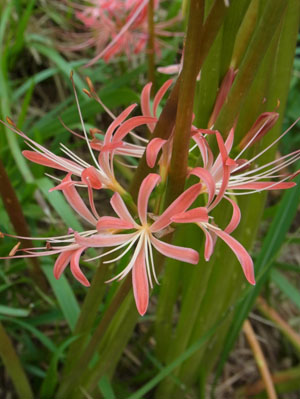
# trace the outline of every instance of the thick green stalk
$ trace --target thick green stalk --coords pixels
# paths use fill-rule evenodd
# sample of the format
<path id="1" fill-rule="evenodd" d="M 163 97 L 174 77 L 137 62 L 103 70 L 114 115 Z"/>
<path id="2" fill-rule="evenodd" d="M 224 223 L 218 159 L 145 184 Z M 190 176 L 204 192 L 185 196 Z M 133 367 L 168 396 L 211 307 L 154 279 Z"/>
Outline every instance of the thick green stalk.
<path id="1" fill-rule="evenodd" d="M 63 399 L 69 396 L 78 385 L 80 378 L 82 375 L 82 367 L 88 367 L 88 365 L 93 356 L 96 352 L 100 344 L 102 338 L 117 311 L 129 292 L 131 288 L 131 276 L 128 275 L 120 287 L 97 327 L 83 353 L 74 365 L 68 376 L 63 380 L 57 395 L 58 399 Z"/>
<path id="2" fill-rule="evenodd" d="M 14 349 L 13 345 L 2 324 L 0 322 L 0 355 L 5 367 L 7 372 L 11 378 L 19 398 L 22 399 L 33 399 L 34 397 L 32 391 L 25 373 L 18 357 Z"/>
<path id="3" fill-rule="evenodd" d="M 155 35 L 154 14 L 154 0 L 149 0 L 148 7 L 147 6 L 148 28 L 148 42 L 147 46 L 148 68 L 148 81 L 153 83 L 151 91 L 153 93 L 155 89 Z"/>
<path id="4" fill-rule="evenodd" d="M 293 50 L 297 34 L 297 30 L 299 14 L 299 3 L 294 2 L 289 4 L 289 8 L 285 20 L 285 24 L 282 31 L 279 42 L 277 47 L 270 51 L 268 56 L 269 61 L 265 62 L 265 73 L 258 77 L 262 82 L 268 76 L 271 84 L 269 88 L 266 85 L 266 95 L 269 92 L 268 98 L 274 100 L 278 98 L 282 99 L 282 107 L 285 106 L 288 84 L 292 66 Z M 239 292 L 238 285 L 233 280 L 231 286 L 229 283 L 227 291 L 222 269 L 219 267 L 219 276 L 216 280 L 210 279 L 213 285 L 208 288 L 209 296 L 203 305 L 202 312 L 198 315 L 208 315 L 202 322 L 198 324 L 194 331 L 194 340 L 207 330 L 203 326 L 208 326 L 215 321 L 215 317 L 220 316 L 224 310 L 238 298 Z M 259 217 L 257 210 L 261 208 L 262 200 L 259 195 L 254 198 L 245 198 L 241 203 L 242 214 L 243 216 L 242 223 L 237 233 L 239 237 L 244 237 L 248 247 L 253 238 L 258 225 Z M 187 384 L 191 380 L 191 376 L 196 372 L 201 360 L 207 365 L 206 357 L 201 358 L 198 353 L 198 357 L 191 361 L 181 376 Z M 224 302 L 223 310 L 219 313 L 212 307 L 214 295 L 214 286 L 217 293 L 220 286 L 229 293 L 232 292 L 227 298 L 219 302 Z M 264 147 L 278 136 L 280 128 L 280 124 L 264 138 Z M 266 154 L 260 162 L 264 163 L 274 158 L 275 148 Z M 212 355 L 211 350 L 207 349 L 207 358 L 212 360 Z M 268 63 L 272 65 L 273 73 L 269 71 Z M 254 90 L 252 95 L 261 95 Z M 214 353 L 214 361 L 216 361 L 217 353 Z M 227 267 L 227 275 L 231 274 Z"/>
<path id="5" fill-rule="evenodd" d="M 199 293 L 202 292 L 201 284 L 202 276 L 199 275 L 198 295 L 195 280 L 197 281 L 194 275 L 188 286 L 187 296 L 183 300 L 183 308 L 187 304 L 184 313 L 182 309 L 182 312 L 177 330 L 176 341 L 171 343 L 171 354 L 178 353 L 183 350 L 187 346 L 182 344 L 183 340 L 192 333 L 189 344 L 200 337 L 222 314 L 237 298 L 239 294 L 237 280 L 234 281 L 234 277 L 243 283 L 243 277 L 239 270 L 239 266 L 228 249 L 226 252 L 223 251 L 206 267 L 213 268 L 213 273 L 209 280 L 209 284 L 202 305 L 200 296 L 200 304 L 198 301 Z M 262 200 L 261 195 L 255 198 L 251 198 L 240 201 L 243 217 L 241 225 L 237 233 L 239 238 L 243 236 L 239 232 L 243 232 L 244 239 L 240 239 L 248 248 L 253 238 L 254 234 L 258 225 L 259 215 L 256 210 L 262 208 L 261 204 Z M 192 359 L 184 364 L 180 373 L 175 373 L 183 382 L 189 386 L 194 380 L 201 363 L 207 365 L 211 357 L 211 349 L 207 350 L 207 358 L 203 358 L 204 349 Z M 272 82 L 272 74 L 269 67 L 274 67 L 274 54 L 277 54 L 277 49 L 274 48 L 270 50 L 269 59 L 265 64 L 264 73 L 259 74 L 258 79 L 263 82 L 264 92 L 267 93 L 269 88 L 266 77 Z M 175 384 L 166 380 L 161 386 L 156 397 L 181 397 L 182 392 L 175 393 L 170 386 Z M 254 95 L 253 102 L 262 106 L 261 90 L 254 90 L 255 86 L 250 96 Z M 222 259 L 227 258 L 226 267 L 226 275 L 219 264 L 222 265 Z M 201 305 L 198 312 L 194 318 L 197 323 L 193 323 L 194 308 Z M 263 110 L 256 107 L 252 116 L 254 120 L 258 113 Z M 194 299 L 190 294 L 193 285 L 195 285 Z M 220 286 L 225 293 L 221 300 L 220 293 Z M 214 354 L 214 361 L 212 361 L 210 367 L 214 362 L 217 355 L 217 350 Z M 247 117 L 249 114 L 251 108 L 247 107 Z M 272 140 L 272 135 L 268 137 L 268 141 Z M 220 216 L 224 217 L 224 209 Z M 191 301 L 185 302 L 189 296 Z M 272 159 L 272 154 L 266 158 Z M 214 346 L 217 345 L 214 338 Z M 185 329 L 182 328 L 185 323 Z M 185 314 L 186 320 L 183 319 Z M 191 315 L 191 319 L 187 316 Z"/>
<path id="6" fill-rule="evenodd" d="M 179 95 L 174 135 L 171 161 L 167 187 L 166 202 L 167 206 L 183 191 L 186 179 L 187 171 L 187 164 L 189 149 L 195 90 L 200 54 L 199 50 L 201 41 L 202 29 L 202 23 L 204 15 L 204 1 L 200 0 L 191 0 L 185 49 L 181 79 L 179 90 Z"/>
<path id="7" fill-rule="evenodd" d="M 198 72 L 199 72 L 204 61 L 210 50 L 211 46 L 215 39 L 223 23 L 227 9 L 224 4 L 224 0 L 215 0 L 205 21 L 203 28 L 202 40 L 200 44 L 202 46 L 196 51 L 199 52 L 198 65 Z M 178 96 L 181 74 L 180 74 L 172 90 L 164 108 L 163 109 L 151 138 L 160 137 L 158 138 L 168 139 L 171 135 L 175 124 L 177 109 Z M 132 197 L 136 199 L 141 182 L 152 169 L 147 166 L 145 153 L 140 162 L 132 182 L 130 190 Z M 233 4 L 238 0 L 232 0 Z"/>

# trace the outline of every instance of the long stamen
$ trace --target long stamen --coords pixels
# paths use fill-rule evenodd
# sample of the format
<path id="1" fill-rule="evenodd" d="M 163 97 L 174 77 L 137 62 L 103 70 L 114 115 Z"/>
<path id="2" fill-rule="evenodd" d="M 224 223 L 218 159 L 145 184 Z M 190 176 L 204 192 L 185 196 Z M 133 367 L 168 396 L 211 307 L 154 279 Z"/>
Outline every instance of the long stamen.
<path id="1" fill-rule="evenodd" d="M 252 163 L 252 162 L 258 158 L 271 148 L 285 136 L 298 122 L 300 120 L 300 116 L 293 124 L 274 141 L 268 146 L 263 150 L 251 159 L 246 162 L 235 169 L 235 172 L 242 168 L 243 168 L 247 165 Z"/>
<path id="2" fill-rule="evenodd" d="M 85 127 L 83 120 L 83 118 L 81 112 L 78 98 L 76 90 L 75 85 L 73 78 L 73 74 L 72 71 L 70 76 L 73 88 L 75 99 L 79 115 L 81 124 L 86 141 L 88 147 L 92 158 L 97 168 L 98 169 L 99 169 L 99 165 L 95 156 L 90 145 L 90 144 Z"/>

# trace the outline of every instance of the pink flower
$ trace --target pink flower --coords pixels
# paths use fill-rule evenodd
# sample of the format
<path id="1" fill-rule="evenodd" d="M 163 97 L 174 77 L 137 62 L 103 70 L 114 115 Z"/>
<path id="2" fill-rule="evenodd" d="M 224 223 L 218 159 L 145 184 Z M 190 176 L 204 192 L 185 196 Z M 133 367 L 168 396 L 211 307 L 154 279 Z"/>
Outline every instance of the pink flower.
<path id="1" fill-rule="evenodd" d="M 118 55 L 125 53 L 128 59 L 132 58 L 132 54 L 137 54 L 145 50 L 148 40 L 148 33 L 147 10 L 149 0 L 133 0 L 129 1 L 119 0 L 110 1 L 102 0 L 96 0 L 90 5 L 85 5 L 73 4 L 74 8 L 77 8 L 76 16 L 83 24 L 86 30 L 86 33 L 76 33 L 72 35 L 72 40 L 78 40 L 82 42 L 68 47 L 68 50 L 75 51 L 81 50 L 88 47 L 96 47 L 96 56 L 87 65 L 92 65 L 102 57 L 106 62 Z M 158 37 L 181 35 L 181 33 L 168 32 L 167 29 L 180 19 L 178 16 L 167 21 L 155 23 L 155 45 L 156 53 L 159 53 L 160 49 L 161 41 Z M 155 0 L 154 5 L 156 10 L 159 4 L 159 0 Z"/>
<path id="2" fill-rule="evenodd" d="M 105 263 L 115 262 L 121 258 L 135 245 L 135 248 L 131 259 L 129 263 L 122 272 L 109 281 L 123 279 L 131 270 L 134 295 L 138 311 L 142 316 L 146 311 L 148 306 L 149 296 L 149 283 L 151 288 L 153 287 L 152 278 L 152 274 L 155 281 L 158 282 L 153 261 L 153 247 L 163 255 L 182 261 L 194 264 L 198 263 L 198 254 L 195 250 L 172 245 L 158 239 L 156 236 L 163 234 L 165 230 L 171 223 L 171 217 L 176 214 L 185 211 L 194 201 L 198 195 L 201 185 L 197 184 L 189 188 L 182 194 L 152 223 L 149 219 L 149 215 L 147 211 L 149 198 L 151 193 L 160 180 L 160 176 L 156 174 L 149 174 L 143 181 L 140 188 L 138 198 L 138 209 L 139 223 L 133 219 L 121 197 L 118 193 L 114 194 L 111 200 L 111 204 L 118 217 L 103 217 L 98 220 L 97 227 L 99 233 L 88 237 L 81 235 L 75 235 L 76 243 L 81 247 L 114 247 L 116 248 L 89 260 L 93 260 L 114 252 L 122 248 L 128 247 L 116 258 Z M 121 230 L 119 229 L 133 231 L 127 233 L 115 234 L 111 232 Z"/>
<path id="3" fill-rule="evenodd" d="M 244 152 L 255 142 L 267 133 L 266 125 L 269 128 L 273 126 L 275 117 L 273 113 L 261 115 L 250 130 L 251 135 L 246 135 L 248 141 L 244 147 L 234 159 L 229 158 L 229 154 L 233 145 L 234 139 L 234 129 L 232 128 L 224 144 L 221 134 L 216 131 L 205 129 L 199 129 L 197 133 L 193 135 L 193 140 L 196 142 L 201 154 L 203 162 L 203 167 L 191 171 L 192 174 L 196 174 L 201 178 L 200 173 L 206 176 L 206 189 L 211 199 L 216 194 L 221 198 L 220 191 L 226 196 L 234 193 L 235 196 L 255 193 L 266 190 L 277 189 L 288 189 L 295 186 L 294 182 L 287 181 L 294 177 L 294 174 L 283 174 L 278 172 L 300 159 L 300 150 L 295 151 L 280 158 L 261 166 L 256 166 L 254 162 L 267 151 L 279 142 L 282 137 L 299 121 L 297 121 L 287 130 L 271 144 L 249 160 L 240 159 Z M 215 161 L 204 134 L 216 134 L 219 146 L 220 152 Z M 224 159 L 226 159 L 229 167 L 226 171 L 227 175 L 226 180 L 226 186 L 224 183 Z M 255 133 L 253 127 L 257 128 Z M 250 168 L 252 164 L 255 168 Z"/>
<path id="4" fill-rule="evenodd" d="M 8 123 L 1 122 L 24 139 L 26 143 L 32 150 L 27 150 L 23 151 L 23 155 L 28 159 L 33 162 L 59 170 L 67 173 L 66 177 L 61 180 L 56 177 L 53 178 L 60 182 L 53 190 L 62 190 L 70 203 L 72 203 L 70 196 L 68 193 L 69 187 L 74 185 L 88 188 L 91 206 L 94 207 L 92 199 L 92 189 L 107 188 L 124 194 L 124 190 L 116 180 L 113 166 L 115 154 L 141 157 L 146 147 L 139 146 L 123 141 L 129 132 L 133 134 L 132 130 L 142 125 L 156 122 L 156 118 L 149 116 L 136 116 L 126 120 L 137 104 L 127 107 L 118 117 L 114 117 L 114 121 L 109 126 L 104 136 L 104 140 L 101 142 L 97 139 L 89 140 L 87 134 L 82 116 L 76 91 L 73 83 L 75 97 L 82 128 L 84 136 L 78 136 L 85 139 L 89 151 L 91 156 L 91 164 L 80 158 L 63 144 L 61 144 L 61 151 L 66 154 L 68 158 L 56 155 L 43 146 L 34 141 L 16 127 L 13 121 L 7 118 Z M 96 158 L 93 149 L 100 152 Z M 80 180 L 72 180 L 72 176 L 76 176 Z M 76 135 L 78 134 L 67 128 L 70 131 Z"/>

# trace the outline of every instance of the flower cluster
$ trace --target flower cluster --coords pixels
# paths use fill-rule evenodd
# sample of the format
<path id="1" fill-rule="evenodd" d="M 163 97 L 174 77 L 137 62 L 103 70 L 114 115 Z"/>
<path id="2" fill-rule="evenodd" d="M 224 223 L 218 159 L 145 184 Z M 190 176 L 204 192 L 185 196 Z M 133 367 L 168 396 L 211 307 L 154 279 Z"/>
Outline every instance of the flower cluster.
<path id="1" fill-rule="evenodd" d="M 116 56 L 126 53 L 125 54 L 129 60 L 133 54 L 138 54 L 144 51 L 147 45 L 148 39 L 148 29 L 147 12 L 149 0 L 115 0 L 111 1 L 103 0 L 93 0 L 86 4 L 79 4 L 73 3 L 77 18 L 83 25 L 85 31 L 82 33 L 73 33 L 72 38 L 73 46 L 68 46 L 68 50 L 77 51 L 91 47 L 95 48 L 96 56 L 88 63 L 91 65 L 101 58 L 107 62 Z M 167 21 L 155 23 L 155 52 L 159 55 L 162 42 L 161 38 L 176 35 L 182 36 L 182 33 L 169 32 L 167 29 L 179 21 L 180 15 Z M 154 10 L 158 10 L 159 0 L 154 0 Z"/>
<path id="2" fill-rule="evenodd" d="M 158 282 L 154 262 L 154 250 L 167 257 L 197 265 L 199 258 L 199 253 L 193 249 L 174 245 L 163 239 L 178 224 L 194 223 L 203 231 L 205 238 L 204 258 L 208 261 L 213 253 L 217 239 L 223 240 L 235 254 L 249 283 L 255 284 L 253 262 L 247 251 L 231 234 L 237 227 L 242 214 L 236 201 L 238 195 L 254 193 L 264 190 L 277 189 L 288 189 L 295 185 L 290 180 L 293 176 L 279 172 L 300 158 L 300 150 L 262 166 L 256 167 L 253 162 L 279 140 L 282 136 L 260 153 L 248 160 L 240 158 L 244 152 L 270 129 L 276 121 L 278 114 L 271 112 L 262 114 L 245 136 L 240 146 L 241 151 L 235 158 L 231 158 L 230 154 L 234 141 L 234 129 L 231 130 L 225 142 L 219 130 L 201 129 L 191 126 L 191 153 L 197 150 L 200 155 L 197 165 L 188 169 L 187 182 L 192 174 L 200 181 L 192 185 L 187 184 L 187 189 L 160 214 L 157 210 L 162 190 L 156 190 L 158 185 L 166 182 L 172 147 L 172 134 L 168 140 L 150 137 L 149 141 L 136 134 L 133 130 L 142 125 L 147 125 L 151 134 L 157 122 L 159 103 L 172 83 L 169 79 L 154 97 L 152 109 L 150 102 L 151 84 L 146 85 L 141 96 L 142 115 L 129 117 L 137 104 L 130 105 L 117 117 L 110 113 L 113 119 L 102 139 L 97 136 L 98 129 L 92 129 L 90 138 L 86 131 L 76 91 L 73 83 L 76 102 L 83 131 L 83 135 L 70 131 L 85 140 L 91 156 L 90 163 L 80 158 L 62 143 L 61 149 L 65 156 L 56 155 L 24 134 L 8 117 L 6 126 L 23 138 L 30 149 L 23 152 L 24 156 L 30 161 L 62 171 L 66 175 L 61 179 L 55 178 L 59 182 L 52 190 L 61 190 L 70 205 L 92 228 L 80 232 L 69 229 L 66 235 L 49 238 L 35 238 L 46 241 L 45 247 L 20 249 L 16 246 L 10 255 L 21 258 L 54 255 L 58 255 L 54 267 L 54 275 L 58 279 L 69 264 L 73 275 L 83 286 L 89 286 L 89 282 L 83 273 L 79 264 L 81 256 L 90 248 L 109 249 L 86 261 L 91 261 L 116 253 L 106 263 L 118 262 L 125 254 L 132 253 L 128 266 L 108 281 L 119 280 L 131 272 L 134 295 L 138 311 L 142 316 L 147 310 L 149 298 L 149 287 L 153 288 L 153 281 Z M 140 186 L 136 203 L 117 179 L 114 171 L 115 157 L 142 157 L 144 153 L 149 167 L 154 170 L 144 178 Z M 107 190 L 112 193 L 110 204 L 116 216 L 99 216 L 93 193 L 98 190 Z M 232 217 L 227 226 L 218 226 L 211 212 L 224 200 L 232 205 Z M 84 92 L 90 97 L 101 103 L 91 82 L 87 80 L 89 89 Z M 85 204 L 78 191 L 83 188 L 87 190 L 89 203 Z M 216 158 L 210 146 L 210 140 L 216 140 L 218 152 Z M 205 205 L 200 207 L 194 205 L 200 195 Z M 140 137 L 140 144 L 131 141 L 131 135 L 135 140 Z"/>

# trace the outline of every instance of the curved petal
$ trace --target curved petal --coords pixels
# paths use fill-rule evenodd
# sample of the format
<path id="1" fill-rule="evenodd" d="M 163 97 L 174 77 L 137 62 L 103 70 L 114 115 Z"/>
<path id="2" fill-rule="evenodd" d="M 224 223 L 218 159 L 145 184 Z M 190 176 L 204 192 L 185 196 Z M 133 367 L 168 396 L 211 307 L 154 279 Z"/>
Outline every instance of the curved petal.
<path id="1" fill-rule="evenodd" d="M 150 104 L 150 94 L 152 86 L 152 84 L 150 81 L 149 83 L 145 85 L 142 91 L 141 96 L 141 104 L 142 114 L 145 116 L 151 116 L 153 115 L 151 111 Z"/>
<path id="2" fill-rule="evenodd" d="M 199 195 L 202 185 L 199 183 L 190 187 L 186 190 L 172 203 L 170 205 L 158 218 L 152 225 L 150 229 L 153 233 L 157 232 L 168 226 L 171 222 L 171 217 L 175 215 L 183 212 L 190 207 L 197 197 Z"/>
<path id="3" fill-rule="evenodd" d="M 189 248 L 176 246 L 162 241 L 157 239 L 152 235 L 151 234 L 150 240 L 152 244 L 159 252 L 168 257 L 181 261 L 193 264 L 197 264 L 199 260 L 199 256 L 198 252 L 193 249 Z"/>
<path id="4" fill-rule="evenodd" d="M 198 167 L 196 167 L 189 173 L 195 175 L 201 179 L 202 180 L 203 180 L 206 186 L 208 194 L 208 205 L 211 203 L 215 194 L 216 187 L 215 186 L 215 182 L 210 172 L 204 168 Z"/>
<path id="5" fill-rule="evenodd" d="M 60 170 L 68 172 L 68 169 L 65 168 L 58 163 L 54 161 L 48 159 L 45 155 L 38 153 L 34 151 L 24 150 L 22 153 L 24 157 L 32 162 L 45 166 L 54 168 Z"/>
<path id="6" fill-rule="evenodd" d="M 230 202 L 233 208 L 233 212 L 232 217 L 229 223 L 225 229 L 224 230 L 225 232 L 229 234 L 233 232 L 236 228 L 240 222 L 241 216 L 241 214 L 240 209 L 236 202 L 229 198 L 225 196 L 223 197 Z"/>
<path id="7" fill-rule="evenodd" d="M 244 274 L 246 278 L 250 284 L 255 285 L 255 280 L 253 263 L 252 259 L 244 247 L 234 238 L 225 232 L 221 230 L 213 228 L 212 231 L 218 236 L 230 247 L 237 257 L 242 267 Z"/>
<path id="8" fill-rule="evenodd" d="M 155 165 L 158 154 L 162 147 L 162 146 L 168 141 L 160 138 L 153 138 L 148 144 L 146 148 L 146 157 L 147 163 L 150 168 L 153 168 Z"/>
<path id="9" fill-rule="evenodd" d="M 79 266 L 79 260 L 82 253 L 82 252 L 87 248 L 83 247 L 72 253 L 70 264 L 71 271 L 74 277 L 83 285 L 87 287 L 91 286 L 89 282 L 82 272 Z"/>
<path id="10" fill-rule="evenodd" d="M 127 117 L 133 110 L 135 108 L 137 104 L 132 104 L 123 111 L 109 126 L 104 138 L 104 143 L 105 145 L 111 142 L 112 135 L 114 131 Z"/>
<path id="11" fill-rule="evenodd" d="M 115 212 L 121 219 L 126 221 L 132 224 L 136 227 L 137 225 L 129 212 L 124 202 L 121 197 L 118 193 L 115 193 L 112 197 L 110 201 L 111 205 Z"/>
<path id="12" fill-rule="evenodd" d="M 199 149 L 202 157 L 203 163 L 204 168 L 210 170 L 213 164 L 213 160 L 214 160 L 213 154 L 208 144 L 206 139 L 203 137 L 202 133 L 197 133 L 192 136 L 192 137 Z M 210 131 L 211 134 L 214 131 Z"/>
<path id="13" fill-rule="evenodd" d="M 62 182 L 71 183 L 65 187 L 62 188 L 63 193 L 68 202 L 77 213 L 82 217 L 93 225 L 96 225 L 97 221 L 85 204 L 78 193 L 75 187 L 71 178 L 71 174 L 68 174 L 63 180 Z"/>
<path id="14" fill-rule="evenodd" d="M 156 116 L 157 116 L 157 109 L 160 102 L 163 97 L 169 88 L 172 84 L 173 83 L 173 79 L 170 79 L 166 81 L 157 92 L 154 98 L 153 103 L 153 115 Z"/>
<path id="15" fill-rule="evenodd" d="M 63 251 L 58 257 L 55 263 L 53 271 L 54 277 L 57 279 L 59 279 L 61 275 L 69 263 L 71 258 L 71 255 L 75 252 L 73 251 Z"/>
<path id="16" fill-rule="evenodd" d="M 140 187 L 138 197 L 138 214 L 142 225 L 147 223 L 147 212 L 148 202 L 150 195 L 154 188 L 159 182 L 162 178 L 157 174 L 151 173 L 144 179 Z"/>
<path id="17" fill-rule="evenodd" d="M 97 223 L 97 229 L 98 231 L 102 230 L 117 229 L 130 229 L 134 228 L 134 225 L 128 221 L 117 218 L 116 217 L 104 216 L 105 217 L 100 217 Z"/>
<path id="18" fill-rule="evenodd" d="M 147 274 L 145 262 L 145 255 L 143 247 L 139 253 L 135 262 L 132 269 L 132 281 L 134 296 L 138 312 L 142 317 L 146 312 L 148 307 L 149 299 L 149 290 Z"/>
<path id="19" fill-rule="evenodd" d="M 157 119 L 153 117 L 147 116 L 135 116 L 124 122 L 116 131 L 114 135 L 112 140 L 115 141 L 120 141 L 132 130 L 141 125 L 145 124 L 149 125 L 152 121 L 152 123 L 157 121 Z"/>
<path id="20" fill-rule="evenodd" d="M 206 228 L 200 224 L 198 226 L 201 228 L 205 235 L 205 244 L 204 253 L 204 257 L 206 261 L 209 261 L 214 249 L 215 243 L 210 233 L 211 232 L 208 232 Z"/>
<path id="21" fill-rule="evenodd" d="M 207 208 L 205 207 L 198 207 L 175 215 L 171 217 L 171 220 L 176 223 L 199 223 L 203 222 L 207 223 L 208 221 L 208 215 Z"/>
<path id="22" fill-rule="evenodd" d="M 96 234 L 90 237 L 84 237 L 75 232 L 74 235 L 76 243 L 81 246 L 90 247 L 111 247 L 127 242 L 125 241 L 129 241 L 138 233 L 122 234 Z"/>
<path id="23" fill-rule="evenodd" d="M 97 189 L 101 189 L 102 185 L 101 181 L 99 177 L 99 174 L 96 168 L 92 166 L 89 167 L 85 169 L 84 169 L 81 175 L 82 182 L 88 185 L 87 180 L 88 179 L 92 188 Z"/>

